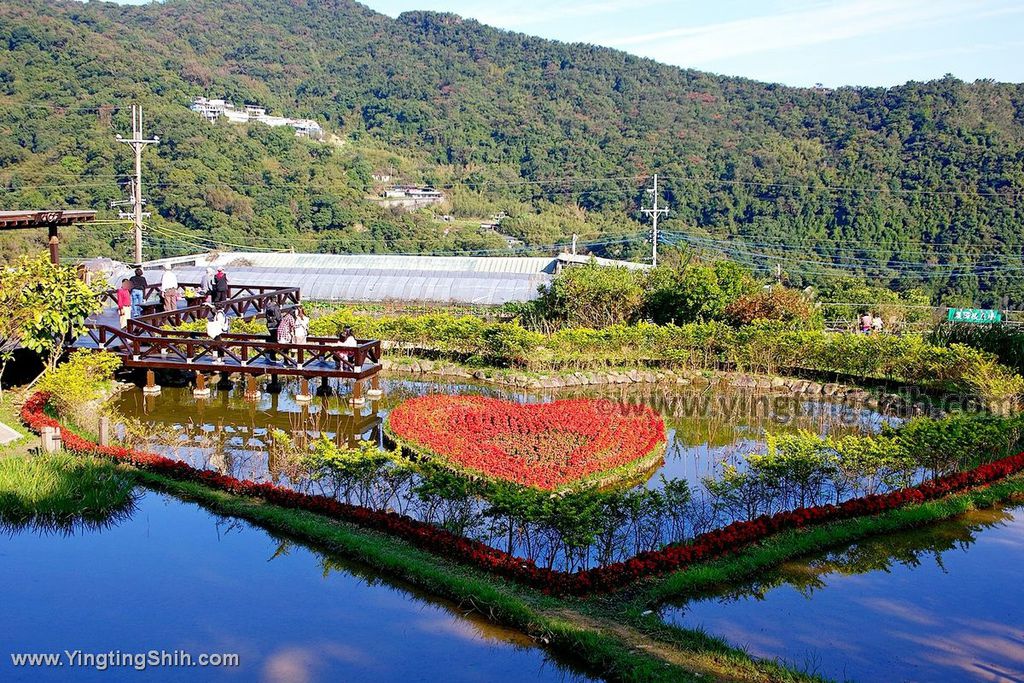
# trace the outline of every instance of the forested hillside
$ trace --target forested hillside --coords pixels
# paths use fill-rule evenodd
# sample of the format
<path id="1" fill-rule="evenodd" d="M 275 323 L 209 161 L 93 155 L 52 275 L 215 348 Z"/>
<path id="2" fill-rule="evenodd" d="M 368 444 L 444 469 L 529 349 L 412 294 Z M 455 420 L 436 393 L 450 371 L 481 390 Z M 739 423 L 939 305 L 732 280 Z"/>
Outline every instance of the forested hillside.
<path id="1" fill-rule="evenodd" d="M 638 209 L 648 175 L 658 172 L 671 212 L 663 224 L 667 240 L 773 271 L 778 262 L 794 285 L 852 273 L 895 288 L 923 286 L 938 300 L 990 302 L 1003 296 L 1020 305 L 1024 172 L 1024 85 L 946 79 L 891 88 L 798 89 L 680 69 L 605 48 L 559 43 L 497 30 L 451 15 L 409 12 L 394 20 L 346 0 L 171 0 L 140 7 L 44 0 L 5 0 L 0 6 L 0 181 L 4 208 L 105 205 L 124 196 L 120 176 L 130 171 L 129 151 L 113 135 L 128 130 L 126 106 L 137 99 L 147 107 L 147 131 L 163 139 L 146 157 L 152 249 L 185 250 L 219 245 L 347 251 L 472 251 L 502 253 L 504 238 L 481 232 L 474 220 L 504 209 L 503 232 L 535 246 L 563 243 L 577 231 L 609 255 L 638 256 L 644 253 Z M 315 118 L 332 134 L 326 143 L 298 140 L 286 129 L 207 123 L 186 108 L 197 94 L 260 104 L 279 114 Z M 370 174 L 381 169 L 412 182 L 434 183 L 448 192 L 454 223 L 436 221 L 426 212 L 395 214 L 364 200 L 375 188 Z M 80 236 L 76 249 L 123 249 L 118 227 L 96 228 L 90 241 Z"/>

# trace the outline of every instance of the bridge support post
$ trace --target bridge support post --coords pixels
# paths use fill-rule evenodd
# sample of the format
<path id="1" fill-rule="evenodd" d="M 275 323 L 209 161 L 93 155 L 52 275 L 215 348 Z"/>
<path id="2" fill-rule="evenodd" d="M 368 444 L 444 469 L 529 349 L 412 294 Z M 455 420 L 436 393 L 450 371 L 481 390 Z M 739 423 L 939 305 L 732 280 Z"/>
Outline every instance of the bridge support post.
<path id="1" fill-rule="evenodd" d="M 243 398 L 246 400 L 254 401 L 259 399 L 261 395 L 254 376 L 246 374 L 244 380 L 245 386 Z"/>
<path id="2" fill-rule="evenodd" d="M 333 390 L 330 385 L 327 377 L 320 377 L 320 384 L 316 391 L 317 396 L 328 397 L 333 394 Z"/>
<path id="3" fill-rule="evenodd" d="M 363 396 L 363 388 L 361 380 L 355 379 L 353 385 L 352 392 L 349 399 L 349 403 L 353 405 L 361 405 L 365 403 L 365 400 Z"/>
<path id="4" fill-rule="evenodd" d="M 155 383 L 155 374 L 153 370 L 146 370 L 146 384 L 143 389 L 143 393 L 149 395 L 155 395 L 161 393 L 161 387 Z"/>
<path id="5" fill-rule="evenodd" d="M 194 397 L 199 398 L 205 398 L 210 396 L 211 390 L 206 384 L 206 380 L 205 375 L 201 372 L 195 372 L 195 384 L 193 392 Z"/>
<path id="6" fill-rule="evenodd" d="M 62 448 L 61 432 L 59 428 L 50 426 L 43 426 L 40 432 L 41 446 L 43 453 L 52 453 L 59 452 Z"/>
<path id="7" fill-rule="evenodd" d="M 270 380 L 266 386 L 265 389 L 266 392 L 272 394 L 279 394 L 282 389 L 282 385 L 279 380 L 279 375 L 271 373 L 270 376 Z"/>
<path id="8" fill-rule="evenodd" d="M 294 398 L 298 403 L 309 403 L 312 399 L 312 395 L 310 391 L 309 382 L 308 378 L 302 377 L 300 380 L 300 386 L 299 391 Z"/>
<path id="9" fill-rule="evenodd" d="M 366 393 L 366 397 L 369 399 L 374 400 L 382 397 L 383 393 L 380 388 L 379 374 L 374 374 L 370 380 L 370 388 Z"/>
<path id="10" fill-rule="evenodd" d="M 230 390 L 234 388 L 234 382 L 230 378 L 230 373 L 222 372 L 216 387 L 220 390 Z"/>
<path id="11" fill-rule="evenodd" d="M 110 446 L 110 419 L 106 416 L 100 416 L 98 423 L 98 438 L 100 446 Z"/>

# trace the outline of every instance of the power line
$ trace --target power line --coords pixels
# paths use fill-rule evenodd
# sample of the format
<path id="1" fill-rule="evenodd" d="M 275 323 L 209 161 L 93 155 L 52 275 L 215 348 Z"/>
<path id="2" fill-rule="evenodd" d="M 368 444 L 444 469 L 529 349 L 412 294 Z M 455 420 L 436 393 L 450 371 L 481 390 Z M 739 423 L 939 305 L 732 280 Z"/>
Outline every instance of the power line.
<path id="1" fill-rule="evenodd" d="M 917 263 L 902 267 L 894 267 L 879 263 L 863 264 L 847 264 L 788 257 L 784 261 L 790 264 L 816 266 L 818 270 L 801 268 L 800 272 L 821 272 L 825 269 L 854 271 L 860 273 L 871 270 L 890 271 L 902 274 L 927 275 L 979 275 L 997 272 L 1013 272 L 1024 271 L 1024 265 L 1019 267 L 999 265 L 985 266 L 941 266 L 925 263 Z M 749 263 L 756 264 L 758 259 L 775 263 L 780 261 L 779 254 L 767 254 L 747 249 L 731 244 L 701 242 L 699 238 L 694 238 L 676 233 L 669 233 L 665 235 L 669 240 L 685 241 L 700 247 L 717 249 L 734 257 L 746 257 Z"/>
<path id="2" fill-rule="evenodd" d="M 767 249 L 773 249 L 790 254 L 807 255 L 804 250 L 789 247 L 785 245 L 769 244 L 745 240 L 741 241 L 730 241 L 694 236 L 689 236 L 679 233 L 668 233 L 691 242 L 698 242 L 706 244 L 724 244 L 734 248 L 761 247 Z M 837 256 L 833 258 L 859 263 L 895 265 L 918 265 L 933 267 L 933 265 L 928 263 L 919 261 L 885 260 L 869 257 L 847 256 Z M 972 260 L 995 261 L 1001 261 L 1014 259 L 1019 261 L 1023 258 L 1019 255 L 990 253 L 974 254 L 958 252 L 952 255 L 968 257 Z M 840 252 L 843 250 L 835 249 L 829 252 Z M 935 255 L 949 256 L 949 253 Z M 828 253 L 819 255 L 827 257 Z M 929 252 L 916 252 L 924 254 Z"/>
<path id="3" fill-rule="evenodd" d="M 148 234 L 154 234 L 163 239 L 184 243 L 202 249 L 229 247 L 244 251 L 264 251 L 285 252 L 291 249 L 249 243 L 245 244 L 228 242 L 211 237 L 187 233 L 162 226 L 146 224 Z M 508 254 L 515 251 L 508 248 L 441 250 L 410 252 L 387 252 L 396 255 L 481 255 Z M 622 236 L 605 236 L 585 241 L 586 246 L 595 247 L 634 243 L 646 238 L 646 234 L 633 234 Z M 571 243 L 556 243 L 544 245 L 524 245 L 520 250 L 531 251 L 541 251 L 568 248 Z M 315 236 L 300 235 L 296 236 L 288 236 L 289 241 L 296 238 L 319 238 Z M 382 240 L 383 244 L 388 245 L 388 240 Z M 323 236 L 329 239 L 332 235 L 326 234 Z"/>
<path id="4" fill-rule="evenodd" d="M 932 195 L 945 196 L 972 196 L 998 198 L 1015 198 L 1020 196 L 1024 190 L 1015 190 L 1008 195 L 998 191 L 986 191 L 980 190 L 967 192 L 960 190 L 927 190 L 903 188 L 895 188 L 852 186 L 818 185 L 783 182 L 748 181 L 732 179 L 725 179 L 661 176 L 665 180 L 670 180 L 683 183 L 748 186 L 770 188 L 795 189 L 852 193 L 861 192 L 868 194 Z"/>

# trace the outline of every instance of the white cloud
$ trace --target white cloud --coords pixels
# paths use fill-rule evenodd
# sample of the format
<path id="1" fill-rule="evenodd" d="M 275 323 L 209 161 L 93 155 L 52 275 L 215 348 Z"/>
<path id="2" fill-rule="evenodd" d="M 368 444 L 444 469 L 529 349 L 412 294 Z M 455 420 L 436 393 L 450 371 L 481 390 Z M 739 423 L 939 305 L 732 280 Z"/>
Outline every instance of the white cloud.
<path id="1" fill-rule="evenodd" d="M 726 59 L 874 35 L 906 28 L 924 29 L 936 22 L 947 22 L 960 17 L 976 16 L 986 5 L 982 3 L 967 3 L 957 0 L 845 0 L 840 2 L 820 2 L 782 13 L 699 26 L 686 26 L 624 37 L 597 41 L 611 46 L 625 48 L 678 64 L 700 65 Z M 1011 8 L 993 8 L 988 11 L 1010 11 Z"/>
<path id="2" fill-rule="evenodd" d="M 861 63 L 872 64 L 888 64 L 948 58 L 952 56 L 976 55 L 982 53 L 997 52 L 1024 47 L 1024 41 L 1009 41 L 996 43 L 985 42 L 959 46 L 950 46 L 927 50 L 903 52 L 892 52 L 869 59 Z"/>
<path id="3" fill-rule="evenodd" d="M 665 4 L 669 4 L 672 0 L 564 0 L 544 3 L 517 4 L 511 3 L 504 5 L 497 3 L 490 3 L 462 10 L 464 14 L 486 24 L 506 28 L 515 28 L 548 24 L 552 22 L 614 14 Z"/>

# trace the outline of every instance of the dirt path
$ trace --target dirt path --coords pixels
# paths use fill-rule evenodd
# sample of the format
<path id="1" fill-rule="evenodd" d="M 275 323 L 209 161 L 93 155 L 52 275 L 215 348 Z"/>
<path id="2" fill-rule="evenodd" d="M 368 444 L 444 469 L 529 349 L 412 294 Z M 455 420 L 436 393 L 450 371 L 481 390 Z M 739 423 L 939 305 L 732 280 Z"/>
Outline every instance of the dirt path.
<path id="1" fill-rule="evenodd" d="M 728 660 L 720 653 L 684 649 L 677 645 L 659 640 L 650 634 L 629 625 L 607 618 L 596 617 L 567 608 L 544 610 L 551 617 L 566 620 L 577 626 L 598 632 L 609 633 L 631 648 L 691 672 L 694 678 L 721 681 L 751 681 L 766 682 L 776 680 L 773 676 L 748 664 L 749 668 L 744 672 L 735 659 Z"/>

